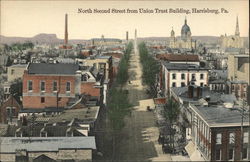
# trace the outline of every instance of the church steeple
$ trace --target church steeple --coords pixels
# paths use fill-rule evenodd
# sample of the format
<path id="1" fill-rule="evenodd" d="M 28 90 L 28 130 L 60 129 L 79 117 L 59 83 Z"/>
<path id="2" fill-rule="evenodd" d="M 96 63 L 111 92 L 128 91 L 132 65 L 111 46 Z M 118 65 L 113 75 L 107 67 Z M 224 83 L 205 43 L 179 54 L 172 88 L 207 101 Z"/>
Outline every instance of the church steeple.
<path id="1" fill-rule="evenodd" d="M 236 25 L 235 36 L 240 36 L 239 28 L 238 17 L 237 15 L 236 21 Z"/>
<path id="2" fill-rule="evenodd" d="M 187 20 L 185 16 L 185 19 L 184 24 L 187 24 Z"/>

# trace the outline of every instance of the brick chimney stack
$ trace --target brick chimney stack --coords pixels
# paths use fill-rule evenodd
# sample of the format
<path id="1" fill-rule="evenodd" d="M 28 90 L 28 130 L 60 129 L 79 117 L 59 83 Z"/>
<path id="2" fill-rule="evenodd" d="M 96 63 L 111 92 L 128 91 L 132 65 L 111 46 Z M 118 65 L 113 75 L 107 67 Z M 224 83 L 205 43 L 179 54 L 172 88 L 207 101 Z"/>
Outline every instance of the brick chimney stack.
<path id="1" fill-rule="evenodd" d="M 65 14 L 65 32 L 64 45 L 67 45 L 68 43 L 68 16 L 69 15 Z"/>

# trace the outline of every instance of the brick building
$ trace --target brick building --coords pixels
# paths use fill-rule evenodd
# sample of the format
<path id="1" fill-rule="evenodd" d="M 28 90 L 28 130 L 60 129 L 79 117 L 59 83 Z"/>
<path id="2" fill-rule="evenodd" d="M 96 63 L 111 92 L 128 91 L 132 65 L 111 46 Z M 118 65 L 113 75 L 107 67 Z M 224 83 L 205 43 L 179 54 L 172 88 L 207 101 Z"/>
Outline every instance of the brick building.
<path id="1" fill-rule="evenodd" d="M 179 87 L 171 88 L 171 94 L 180 105 L 182 117 L 184 122 L 182 124 L 186 130 L 186 138 L 191 139 L 185 147 L 189 155 L 191 160 L 220 161 L 233 161 L 244 160 L 248 161 L 250 157 L 249 155 L 250 151 L 248 147 L 250 141 L 249 136 L 250 127 L 249 120 L 249 107 L 245 106 L 244 115 L 242 119 L 242 105 L 235 105 L 236 101 L 235 95 L 219 93 L 214 91 L 210 91 L 208 87 L 207 88 L 203 87 L 192 88 L 188 87 Z M 241 125 L 243 129 L 241 130 Z"/>
<path id="2" fill-rule="evenodd" d="M 9 96 L 3 103 L 0 108 L 0 123 L 11 123 L 15 120 L 16 122 L 18 115 L 18 113 L 21 108 L 21 106 L 16 100 L 13 96 Z"/>
<path id="3" fill-rule="evenodd" d="M 82 94 L 88 94 L 95 97 L 100 98 L 101 83 L 102 75 L 97 71 L 93 74 L 94 68 L 85 69 L 81 69 L 78 64 L 72 64 L 50 63 L 31 63 L 28 67 L 24 74 L 23 79 L 23 107 L 26 109 L 48 108 L 52 107 L 61 108 L 69 106 L 69 103 L 73 100 L 77 101 Z"/>

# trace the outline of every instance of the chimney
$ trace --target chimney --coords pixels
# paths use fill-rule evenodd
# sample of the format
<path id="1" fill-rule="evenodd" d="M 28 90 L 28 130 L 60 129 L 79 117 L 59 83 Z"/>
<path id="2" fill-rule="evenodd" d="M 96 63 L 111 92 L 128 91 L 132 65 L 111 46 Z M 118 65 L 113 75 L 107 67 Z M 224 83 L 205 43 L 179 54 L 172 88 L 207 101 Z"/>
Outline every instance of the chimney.
<path id="1" fill-rule="evenodd" d="M 197 87 L 197 98 L 201 98 L 202 96 L 202 87 Z"/>
<path id="2" fill-rule="evenodd" d="M 193 85 L 189 85 L 188 88 L 188 98 L 193 98 L 194 96 L 194 92 L 193 94 L 194 90 L 194 86 Z"/>
<path id="3" fill-rule="evenodd" d="M 68 43 L 68 16 L 69 15 L 65 14 L 65 32 L 64 45 L 67 45 Z"/>

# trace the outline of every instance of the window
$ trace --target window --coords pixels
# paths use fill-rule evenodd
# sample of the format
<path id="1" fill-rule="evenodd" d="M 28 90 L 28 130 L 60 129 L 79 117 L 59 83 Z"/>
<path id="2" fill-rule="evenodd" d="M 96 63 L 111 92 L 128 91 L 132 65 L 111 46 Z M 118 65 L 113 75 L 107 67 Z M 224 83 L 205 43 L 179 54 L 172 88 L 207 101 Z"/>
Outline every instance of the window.
<path id="1" fill-rule="evenodd" d="M 204 74 L 200 74 L 200 79 L 203 80 L 204 78 Z"/>
<path id="2" fill-rule="evenodd" d="M 192 80 L 196 79 L 195 76 L 195 74 L 192 74 Z"/>
<path id="3" fill-rule="evenodd" d="M 176 74 L 174 74 L 176 73 L 172 74 L 172 79 L 176 79 Z"/>
<path id="4" fill-rule="evenodd" d="M 200 83 L 200 87 L 203 87 L 204 85 L 204 83 Z"/>
<path id="5" fill-rule="evenodd" d="M 185 87 L 185 82 L 181 82 L 181 87 Z"/>
<path id="6" fill-rule="evenodd" d="M 248 136 L 249 136 L 248 132 L 244 132 L 243 144 L 244 143 L 248 143 L 249 141 L 248 140 Z"/>
<path id="7" fill-rule="evenodd" d="M 216 136 L 216 144 L 221 144 L 221 142 L 222 134 L 220 133 L 219 132 Z"/>
<path id="8" fill-rule="evenodd" d="M 45 101 L 45 97 L 41 97 L 41 103 L 44 103 Z"/>
<path id="9" fill-rule="evenodd" d="M 15 115 L 15 108 L 13 107 L 7 107 L 6 109 L 7 117 L 10 117 Z"/>
<path id="10" fill-rule="evenodd" d="M 40 89 L 43 93 L 45 90 L 45 83 L 46 82 L 42 81 L 40 83 Z"/>
<path id="11" fill-rule="evenodd" d="M 172 87 L 176 87 L 176 83 L 174 81 L 172 84 Z"/>
<path id="12" fill-rule="evenodd" d="M 31 80 L 29 80 L 28 83 L 28 91 L 32 91 L 33 89 L 33 84 Z"/>
<path id="13" fill-rule="evenodd" d="M 233 160 L 234 158 L 234 150 L 235 149 L 231 148 L 229 150 L 229 155 L 228 160 Z"/>
<path id="14" fill-rule="evenodd" d="M 53 84 L 53 91 L 57 91 L 57 81 L 54 81 Z"/>
<path id="15" fill-rule="evenodd" d="M 243 147 L 242 158 L 243 159 L 245 160 L 248 159 L 248 148 L 246 146 L 244 149 Z"/>
<path id="16" fill-rule="evenodd" d="M 184 80 L 185 80 L 185 74 L 181 74 L 181 79 Z"/>
<path id="17" fill-rule="evenodd" d="M 232 90 L 234 90 L 234 85 L 232 85 Z"/>
<path id="18" fill-rule="evenodd" d="M 215 151 L 216 156 L 216 160 L 221 160 L 221 150 L 220 149 L 216 149 L 216 153 Z"/>
<path id="19" fill-rule="evenodd" d="M 234 144 L 235 140 L 235 133 L 229 133 L 229 144 Z"/>
<path id="20" fill-rule="evenodd" d="M 15 71 L 13 68 L 11 71 L 11 75 L 13 75 Z"/>
<path id="21" fill-rule="evenodd" d="M 70 87 L 71 89 L 70 84 L 70 82 L 67 82 L 66 85 L 66 91 L 69 92 L 70 92 Z"/>

